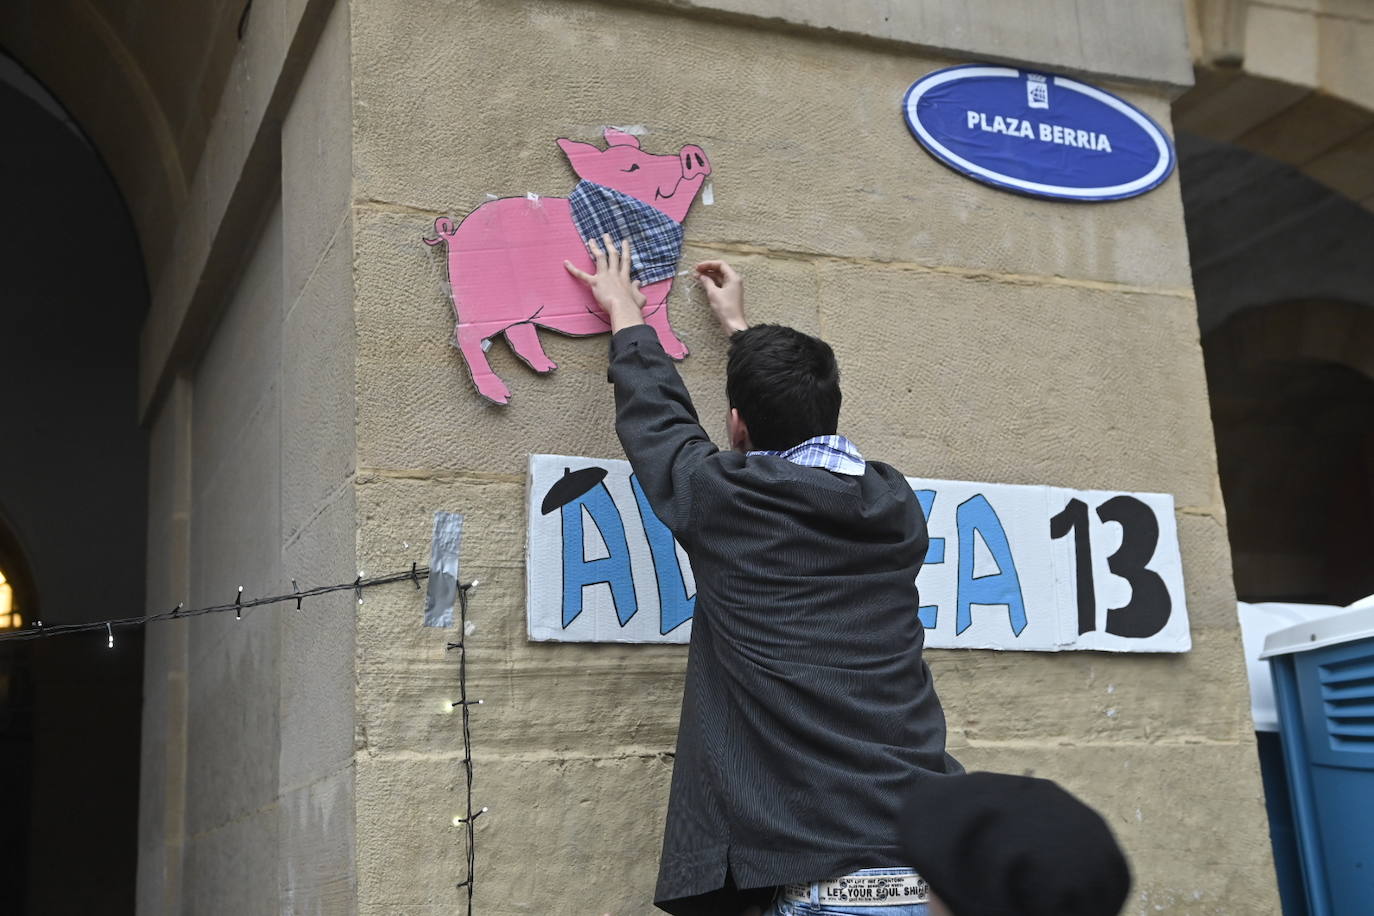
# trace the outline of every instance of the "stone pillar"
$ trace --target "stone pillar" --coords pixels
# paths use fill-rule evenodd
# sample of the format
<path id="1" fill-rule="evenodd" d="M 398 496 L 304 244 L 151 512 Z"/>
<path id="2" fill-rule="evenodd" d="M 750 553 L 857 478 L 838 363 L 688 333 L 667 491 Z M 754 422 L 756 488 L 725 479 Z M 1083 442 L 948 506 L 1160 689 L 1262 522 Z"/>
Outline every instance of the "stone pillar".
<path id="1" fill-rule="evenodd" d="M 463 577 L 485 580 L 471 605 L 470 694 L 486 701 L 473 715 L 477 802 L 492 809 L 477 826 L 477 912 L 494 914 L 567 910 L 649 913 L 686 651 L 675 647 L 531 644 L 525 640 L 523 525 L 526 455 L 536 452 L 618 457 L 603 339 L 541 338 L 558 371 L 538 378 L 497 341 L 487 355 L 513 392 L 510 407 L 491 408 L 476 395 L 455 349 L 442 256 L 419 242 L 439 215 L 462 216 L 493 196 L 564 195 L 575 181 L 554 140 L 598 141 L 603 124 L 642 125 L 651 152 L 697 143 L 712 157 L 716 203 L 688 216 L 686 258 L 727 257 L 745 274 L 751 320 L 787 323 L 831 340 L 841 361 L 846 394 L 842 428 L 868 453 L 918 476 L 1172 493 L 1176 500 L 1195 649 L 1184 656 L 931 652 L 956 754 L 969 766 L 1056 777 L 1102 811 L 1130 853 L 1138 876 L 1128 913 L 1275 909 L 1274 884 L 1247 700 L 1177 177 L 1141 199 L 1095 206 L 1017 198 L 962 179 L 920 151 L 899 117 L 903 91 L 926 71 L 987 57 L 1077 73 L 1104 84 L 1168 126 L 1170 99 L 1190 78 L 1183 4 L 1080 9 L 1070 18 L 1053 2 L 952 4 L 675 2 L 408 3 L 403 0 L 359 0 L 352 5 L 353 243 L 357 361 L 357 558 L 362 569 L 388 569 L 422 551 L 435 509 L 464 512 Z M 421 629 L 416 598 L 400 591 L 372 596 L 357 612 L 357 901 L 362 914 L 459 906 L 463 837 L 449 821 L 464 805 L 461 734 L 446 705 L 456 696 L 456 660 L 443 649 L 451 634 Z M 674 325 L 693 350 L 681 368 L 709 430 L 724 422 L 724 345 L 700 297 L 680 288 L 670 299 Z"/>
<path id="2" fill-rule="evenodd" d="M 145 632 L 145 645 L 138 865 L 136 906 L 140 915 L 180 913 L 185 836 L 187 711 L 186 678 L 188 621 L 149 624 Z M 190 541 L 191 392 L 189 379 L 177 378 L 159 409 L 150 432 L 147 597 L 148 606 L 169 609 L 187 602 Z"/>
<path id="3" fill-rule="evenodd" d="M 156 294 L 144 332 L 143 405 L 153 431 L 149 588 L 151 607 L 165 609 L 184 599 L 191 608 L 230 602 L 241 585 L 246 599 L 352 580 L 357 574 L 354 466 L 354 362 L 350 22 L 347 2 L 270 0 L 253 4 L 181 224 L 176 255 L 167 271 L 150 278 Z M 139 913 L 350 913 L 356 910 L 353 825 L 355 601 L 345 592 L 307 600 L 299 612 L 288 604 L 152 626 L 147 674 L 140 836 Z"/>

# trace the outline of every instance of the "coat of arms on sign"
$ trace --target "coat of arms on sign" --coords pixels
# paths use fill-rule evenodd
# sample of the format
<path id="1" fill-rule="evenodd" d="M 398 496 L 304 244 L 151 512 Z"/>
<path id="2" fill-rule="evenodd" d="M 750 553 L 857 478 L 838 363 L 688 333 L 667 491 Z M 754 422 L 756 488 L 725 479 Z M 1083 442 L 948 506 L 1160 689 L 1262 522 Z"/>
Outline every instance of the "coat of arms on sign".
<path id="1" fill-rule="evenodd" d="M 485 352 L 493 337 L 503 334 L 514 352 L 537 373 L 557 368 L 540 346 L 538 327 L 578 337 L 609 332 L 609 320 L 585 286 L 566 273 L 563 261 L 591 262 L 584 241 L 608 233 L 616 240 L 629 238 L 633 251 L 632 272 L 648 301 L 644 316 L 670 356 L 681 360 L 689 351 L 670 326 L 666 308 L 683 239 L 681 224 L 712 168 L 700 146 L 686 145 L 675 154 L 653 154 L 642 150 L 637 136 L 610 127 L 604 131 L 606 149 L 565 138 L 557 141 L 580 180 L 566 199 L 530 196 L 490 200 L 458 222 L 443 216 L 435 221 L 436 238 L 424 240 L 429 246 L 446 245 L 448 275 L 457 322 L 455 337 L 479 392 L 494 403 L 507 404 L 511 392 L 491 368 Z"/>

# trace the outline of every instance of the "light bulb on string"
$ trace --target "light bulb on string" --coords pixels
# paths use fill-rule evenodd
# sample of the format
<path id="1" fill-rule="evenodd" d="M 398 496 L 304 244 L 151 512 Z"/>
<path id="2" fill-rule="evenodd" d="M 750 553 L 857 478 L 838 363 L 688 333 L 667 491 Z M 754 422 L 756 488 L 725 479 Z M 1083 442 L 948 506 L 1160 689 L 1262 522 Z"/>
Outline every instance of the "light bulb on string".
<path id="1" fill-rule="evenodd" d="M 459 814 L 452 819 L 453 826 L 458 827 L 468 823 L 469 819 Z M 474 822 L 483 814 L 489 810 L 488 806 L 484 806 L 472 813 L 470 821 Z"/>

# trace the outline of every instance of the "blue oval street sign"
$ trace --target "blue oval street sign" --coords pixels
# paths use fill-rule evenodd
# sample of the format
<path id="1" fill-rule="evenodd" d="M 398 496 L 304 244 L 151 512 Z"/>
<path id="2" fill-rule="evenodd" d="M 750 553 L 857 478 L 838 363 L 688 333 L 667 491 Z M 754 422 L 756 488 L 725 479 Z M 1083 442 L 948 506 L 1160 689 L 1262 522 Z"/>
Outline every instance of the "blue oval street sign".
<path id="1" fill-rule="evenodd" d="M 1131 104 L 1110 93 L 1067 77 L 999 66 L 963 65 L 932 72 L 911 85 L 904 100 L 904 117 L 915 138 L 937 159 L 966 176 L 993 186 L 1035 196 L 1083 201 L 1115 200 L 1142 194 L 1163 182 L 1174 169 L 1175 154 L 1169 138 L 1152 119 Z"/>

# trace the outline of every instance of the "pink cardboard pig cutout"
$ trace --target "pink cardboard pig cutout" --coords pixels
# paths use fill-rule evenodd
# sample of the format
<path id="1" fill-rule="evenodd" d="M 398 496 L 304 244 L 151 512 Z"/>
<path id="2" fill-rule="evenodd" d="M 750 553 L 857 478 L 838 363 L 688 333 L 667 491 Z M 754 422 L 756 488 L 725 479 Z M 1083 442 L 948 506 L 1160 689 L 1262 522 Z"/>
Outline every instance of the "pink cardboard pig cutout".
<path id="1" fill-rule="evenodd" d="M 456 225 L 449 217 L 435 220 L 436 238 L 423 240 L 431 246 L 445 244 L 454 309 L 457 317 L 456 340 L 479 392 L 494 403 L 507 404 L 510 391 L 490 367 L 485 351 L 490 339 L 503 332 L 513 351 L 537 372 L 545 373 L 557 368 L 541 347 L 537 327 L 570 335 L 583 336 L 609 332 L 609 319 L 585 287 L 566 272 L 562 262 L 592 263 L 584 241 L 608 231 L 616 242 L 629 237 L 633 248 L 632 276 L 641 281 L 647 303 L 643 315 L 670 356 L 681 360 L 689 351 L 669 326 L 667 303 L 682 237 L 681 223 L 711 170 L 704 152 L 695 145 L 684 146 L 675 156 L 644 153 L 636 137 L 615 129 L 605 130 L 606 149 L 567 139 L 557 141 L 581 180 L 569 198 L 504 198 L 486 202 Z"/>

